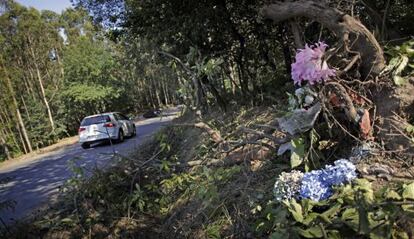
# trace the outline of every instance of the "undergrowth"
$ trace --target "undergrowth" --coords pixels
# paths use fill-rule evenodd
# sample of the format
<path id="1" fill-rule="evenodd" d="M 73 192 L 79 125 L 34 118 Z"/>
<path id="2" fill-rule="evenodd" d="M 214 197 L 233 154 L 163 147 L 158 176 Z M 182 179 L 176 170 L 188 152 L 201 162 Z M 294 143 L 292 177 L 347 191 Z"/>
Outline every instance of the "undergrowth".
<path id="1" fill-rule="evenodd" d="M 358 179 L 351 185 L 336 188 L 335 194 L 328 200 L 317 202 L 294 199 L 276 202 L 272 191 L 275 180 L 282 171 L 291 171 L 291 157 L 284 155 L 276 157 L 276 152 L 270 152 L 265 157 L 249 158 L 244 150 L 240 155 L 242 159 L 232 164 L 226 164 L 221 161 L 226 157 L 208 135 L 198 129 L 184 125 L 194 121 L 194 115 L 188 114 L 163 129 L 147 142 L 135 153 L 127 158 L 118 156 L 118 165 L 106 171 L 95 171 L 89 179 L 85 179 L 85 173 L 73 163 L 74 177 L 65 184 L 63 196 L 59 202 L 32 222 L 15 226 L 9 237 L 26 238 L 226 238 L 411 238 L 413 225 L 414 211 L 414 184 L 390 184 L 376 191 L 366 179 Z M 235 111 L 225 117 L 218 113 L 212 113 L 210 118 L 204 120 L 212 127 L 221 132 L 227 140 L 238 140 L 244 135 L 237 131 L 239 125 L 258 125 L 268 122 L 276 116 L 284 113 L 273 108 L 252 108 Z M 306 140 L 306 152 L 313 146 L 327 143 L 312 133 Z M 295 166 L 303 169 L 316 166 L 304 162 Z M 327 147 L 317 153 L 327 155 L 335 149 Z M 318 160 L 318 165 L 327 163 L 325 156 Z"/>

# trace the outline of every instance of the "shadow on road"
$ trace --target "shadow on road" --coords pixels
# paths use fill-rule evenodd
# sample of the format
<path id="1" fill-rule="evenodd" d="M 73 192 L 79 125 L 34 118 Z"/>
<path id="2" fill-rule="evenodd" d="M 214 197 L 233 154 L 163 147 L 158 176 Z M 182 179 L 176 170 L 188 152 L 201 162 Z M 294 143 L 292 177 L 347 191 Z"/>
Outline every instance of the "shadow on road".
<path id="1" fill-rule="evenodd" d="M 11 178 L 10 182 L 0 186 L 0 195 L 1 201 L 8 200 L 15 200 L 17 204 L 14 211 L 0 211 L 0 218 L 4 220 L 6 224 L 13 224 L 15 221 L 23 219 L 37 212 L 36 210 L 43 205 L 50 205 L 54 197 L 58 195 L 59 188 L 73 175 L 68 166 L 68 162 L 73 161 L 75 167 L 80 167 L 89 175 L 96 167 L 105 168 L 116 163 L 113 156 L 114 151 L 118 154 L 126 155 L 138 147 L 145 137 L 155 132 L 162 126 L 167 124 L 174 118 L 162 118 L 150 119 L 136 125 L 137 129 L 137 136 L 132 138 L 126 138 L 123 143 L 115 144 L 112 147 L 110 143 L 104 142 L 98 144 L 92 148 L 85 150 L 81 148 L 79 144 L 71 145 L 61 150 L 47 154 L 39 160 L 21 164 L 17 167 L 0 172 L 0 179 L 5 178 Z"/>

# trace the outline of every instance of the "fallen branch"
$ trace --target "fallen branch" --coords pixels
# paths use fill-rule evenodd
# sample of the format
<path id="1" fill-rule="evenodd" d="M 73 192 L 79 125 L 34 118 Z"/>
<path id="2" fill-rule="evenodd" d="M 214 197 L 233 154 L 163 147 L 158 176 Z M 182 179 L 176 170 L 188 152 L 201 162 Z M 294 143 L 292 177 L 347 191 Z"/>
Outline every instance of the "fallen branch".
<path id="1" fill-rule="evenodd" d="M 221 135 L 218 131 L 211 128 L 210 126 L 203 122 L 197 122 L 199 123 L 189 124 L 175 124 L 171 126 L 178 126 L 193 127 L 201 129 L 207 132 L 212 140 L 217 144 L 226 144 L 227 142 L 223 139 Z"/>
<path id="2" fill-rule="evenodd" d="M 235 150 L 241 147 L 248 145 L 256 145 L 263 146 L 271 150 L 276 150 L 276 148 L 272 145 L 264 142 L 258 141 L 242 141 L 244 142 L 240 142 L 234 146 L 232 147 L 234 148 L 225 151 L 219 152 L 224 154 L 229 153 L 230 153 Z"/>
<path id="3" fill-rule="evenodd" d="M 287 142 L 291 140 L 291 138 L 287 136 L 284 138 L 278 138 L 272 135 L 268 134 L 264 132 L 259 131 L 252 129 L 244 127 L 241 127 L 240 130 L 246 133 L 254 134 L 258 136 L 259 138 L 254 139 L 257 140 L 264 138 L 267 138 L 271 140 L 276 144 L 280 144 L 279 145 Z"/>

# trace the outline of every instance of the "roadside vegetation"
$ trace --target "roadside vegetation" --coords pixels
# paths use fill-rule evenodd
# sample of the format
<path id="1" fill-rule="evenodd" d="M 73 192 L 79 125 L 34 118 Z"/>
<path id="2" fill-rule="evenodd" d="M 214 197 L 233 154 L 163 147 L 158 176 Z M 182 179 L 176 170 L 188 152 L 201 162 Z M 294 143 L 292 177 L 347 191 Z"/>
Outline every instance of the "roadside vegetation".
<path id="1" fill-rule="evenodd" d="M 138 101 L 128 101 L 132 107 L 141 108 L 174 102 L 185 104 L 183 116 L 158 133 L 128 157 L 114 156 L 119 162 L 117 166 L 105 171 L 96 170 L 88 180 L 82 168 L 73 166 L 74 177 L 66 183 L 59 201 L 37 217 L 2 231 L 6 236 L 42 238 L 313 238 L 413 238 L 414 212 L 414 94 L 414 76 L 413 3 L 409 1 L 315 1 L 309 0 L 287 1 L 218 1 L 196 2 L 164 0 L 138 1 L 116 1 L 74 0 L 74 6 L 93 16 L 88 23 L 101 27 L 102 45 L 112 45 L 107 54 L 115 54 L 120 58 L 111 58 L 117 73 L 127 65 L 120 63 L 122 59 L 144 70 L 120 78 L 104 79 L 93 94 L 87 94 L 90 84 L 78 83 L 68 91 L 83 92 L 86 99 L 101 91 L 122 99 L 139 95 Z M 126 87 L 124 93 L 114 94 L 114 84 L 121 84 L 122 80 L 141 79 Z M 74 49 L 67 57 L 75 59 L 86 51 Z M 145 89 L 155 104 L 131 89 L 138 91 Z M 83 66 L 92 60 L 86 60 L 83 64 L 73 63 L 73 67 Z M 92 83 L 96 81 L 96 76 L 86 74 Z M 70 79 L 82 82 L 75 74 Z M 70 93 L 64 99 L 71 99 Z"/>

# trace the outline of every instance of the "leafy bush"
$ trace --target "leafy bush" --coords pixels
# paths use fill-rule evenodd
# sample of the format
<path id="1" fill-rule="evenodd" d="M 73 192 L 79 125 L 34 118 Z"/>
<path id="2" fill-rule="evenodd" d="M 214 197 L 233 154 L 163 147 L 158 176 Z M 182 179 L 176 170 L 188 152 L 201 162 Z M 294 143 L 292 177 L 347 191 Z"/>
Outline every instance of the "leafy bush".
<path id="1" fill-rule="evenodd" d="M 412 226 L 414 222 L 414 183 L 407 185 L 403 185 L 395 189 L 385 187 L 374 194 L 371 183 L 364 179 L 356 179 L 353 185 L 348 185 L 338 188 L 333 196 L 327 200 L 317 202 L 307 199 L 296 201 L 295 199 L 285 200 L 281 203 L 270 201 L 263 212 L 261 217 L 256 224 L 256 230 L 260 235 L 269 234 L 271 238 L 357 238 L 410 238 L 412 235 Z"/>

